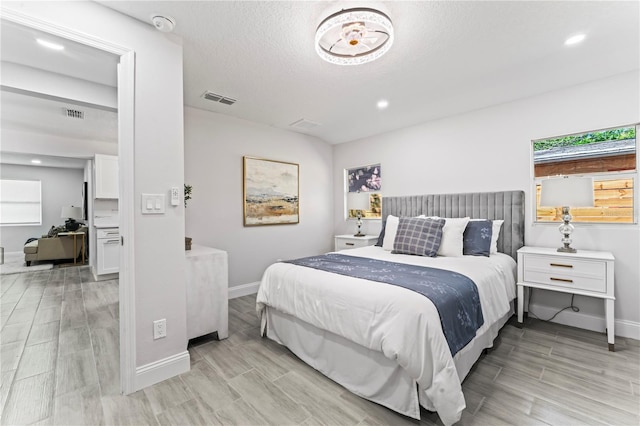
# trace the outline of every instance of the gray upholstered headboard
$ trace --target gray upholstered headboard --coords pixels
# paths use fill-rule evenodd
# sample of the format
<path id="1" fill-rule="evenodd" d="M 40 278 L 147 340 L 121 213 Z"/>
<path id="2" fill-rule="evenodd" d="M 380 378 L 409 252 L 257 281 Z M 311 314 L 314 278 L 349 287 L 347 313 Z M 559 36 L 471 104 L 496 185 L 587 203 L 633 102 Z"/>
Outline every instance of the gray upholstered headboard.
<path id="1" fill-rule="evenodd" d="M 468 193 L 452 194 L 437 194 L 414 196 L 383 197 L 382 204 L 382 216 L 385 221 L 389 214 L 396 216 L 416 216 L 422 214 L 429 216 L 452 217 L 450 218 L 465 217 L 489 219 L 501 219 L 505 220 L 498 242 L 498 251 L 505 253 L 517 260 L 517 250 L 524 245 L 524 224 L 525 220 L 524 201 L 524 191 L 505 191 L 502 192 Z"/>

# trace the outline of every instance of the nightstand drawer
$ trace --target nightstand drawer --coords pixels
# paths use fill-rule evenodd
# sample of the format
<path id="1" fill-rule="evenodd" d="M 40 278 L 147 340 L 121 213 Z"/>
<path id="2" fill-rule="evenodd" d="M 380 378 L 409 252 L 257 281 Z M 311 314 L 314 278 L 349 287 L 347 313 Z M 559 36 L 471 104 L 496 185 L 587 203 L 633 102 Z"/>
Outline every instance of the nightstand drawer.
<path id="1" fill-rule="evenodd" d="M 526 282 L 534 283 L 545 284 L 557 287 L 568 288 L 579 290 L 591 291 L 605 293 L 606 291 L 606 280 L 602 278 L 573 275 L 566 273 L 556 273 L 544 271 L 529 270 L 525 270 L 524 274 Z"/>
<path id="2" fill-rule="evenodd" d="M 340 239 L 336 239 L 336 251 L 348 249 L 363 247 L 370 245 L 369 240 L 356 240 L 352 239 L 350 240 Z"/>
<path id="3" fill-rule="evenodd" d="M 524 267 L 525 280 L 528 281 L 527 277 L 527 273 L 532 271 L 545 272 L 554 275 L 564 275 L 595 278 L 604 280 L 606 275 L 606 266 L 605 262 L 574 259 L 566 257 L 550 256 L 538 256 L 530 255 L 525 258 Z"/>
<path id="4" fill-rule="evenodd" d="M 360 237 L 356 237 L 352 235 L 339 235 L 335 237 L 335 251 L 338 251 L 348 249 L 352 249 L 374 245 L 377 241 L 378 237 L 375 235 L 367 235 Z"/>

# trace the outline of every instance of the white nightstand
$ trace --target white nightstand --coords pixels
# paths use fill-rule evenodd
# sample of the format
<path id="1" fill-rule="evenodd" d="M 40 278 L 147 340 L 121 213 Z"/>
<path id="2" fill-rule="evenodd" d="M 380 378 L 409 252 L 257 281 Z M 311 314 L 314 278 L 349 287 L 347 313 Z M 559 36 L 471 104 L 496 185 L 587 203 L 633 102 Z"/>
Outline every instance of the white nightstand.
<path id="1" fill-rule="evenodd" d="M 351 234 L 345 235 L 339 235 L 335 236 L 335 249 L 336 251 L 348 249 L 351 249 L 368 246 L 375 245 L 377 241 L 378 237 L 377 235 L 366 235 L 362 237 L 356 237 Z"/>
<path id="2" fill-rule="evenodd" d="M 614 256 L 609 252 L 601 252 L 580 250 L 576 253 L 563 253 L 554 248 L 530 247 L 525 246 L 518 250 L 517 282 L 518 302 L 518 322 L 523 323 L 523 313 L 527 311 L 529 288 L 536 288 L 604 299 L 608 343 L 610 351 L 614 351 Z"/>

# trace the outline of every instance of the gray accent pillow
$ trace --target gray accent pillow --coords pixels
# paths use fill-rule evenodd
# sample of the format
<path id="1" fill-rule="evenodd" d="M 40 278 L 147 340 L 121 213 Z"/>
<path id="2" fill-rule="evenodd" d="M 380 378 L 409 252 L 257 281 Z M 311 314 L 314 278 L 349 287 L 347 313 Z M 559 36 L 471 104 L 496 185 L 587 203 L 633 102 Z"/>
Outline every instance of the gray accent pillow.
<path id="1" fill-rule="evenodd" d="M 493 224 L 491 220 L 473 220 L 468 223 L 463 235 L 463 255 L 485 256 L 489 257 L 491 252 L 492 232 Z"/>
<path id="2" fill-rule="evenodd" d="M 419 218 L 411 217 L 400 217 L 392 252 L 394 254 L 405 254 L 434 257 L 436 256 L 442 237 L 442 230 L 445 223 L 444 219 Z"/>
<path id="3" fill-rule="evenodd" d="M 382 223 L 381 231 L 378 237 L 378 239 L 375 245 L 375 246 L 382 247 L 383 245 L 384 238 L 385 234 L 386 222 L 386 218 Z"/>

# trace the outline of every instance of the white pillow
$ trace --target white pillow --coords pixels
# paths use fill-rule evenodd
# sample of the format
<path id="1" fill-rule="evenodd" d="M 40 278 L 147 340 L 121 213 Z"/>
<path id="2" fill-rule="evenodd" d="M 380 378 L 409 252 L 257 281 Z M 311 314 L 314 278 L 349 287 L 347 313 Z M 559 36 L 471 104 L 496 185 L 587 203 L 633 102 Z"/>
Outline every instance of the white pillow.
<path id="1" fill-rule="evenodd" d="M 492 234 L 490 250 L 490 254 L 498 253 L 497 246 L 497 241 L 499 237 L 504 220 L 492 220 Z M 474 221 L 479 220 L 485 220 L 483 219 L 470 219 Z"/>
<path id="2" fill-rule="evenodd" d="M 497 247 L 497 243 L 501 230 L 504 220 L 493 220 L 492 223 L 492 235 L 490 252 L 491 254 L 496 253 L 498 253 Z"/>
<path id="3" fill-rule="evenodd" d="M 442 239 L 437 254 L 438 256 L 455 257 L 459 257 L 463 256 L 463 234 L 470 219 L 468 216 L 464 218 L 444 218 L 446 221 L 443 230 Z"/>
<path id="4" fill-rule="evenodd" d="M 399 223 L 399 218 L 395 216 L 388 215 L 386 221 L 385 229 L 385 233 L 382 246 L 384 250 L 391 251 L 393 250 L 394 243 Z"/>

